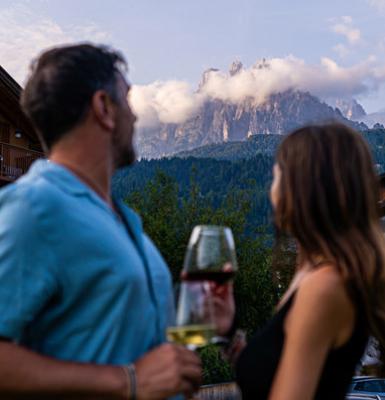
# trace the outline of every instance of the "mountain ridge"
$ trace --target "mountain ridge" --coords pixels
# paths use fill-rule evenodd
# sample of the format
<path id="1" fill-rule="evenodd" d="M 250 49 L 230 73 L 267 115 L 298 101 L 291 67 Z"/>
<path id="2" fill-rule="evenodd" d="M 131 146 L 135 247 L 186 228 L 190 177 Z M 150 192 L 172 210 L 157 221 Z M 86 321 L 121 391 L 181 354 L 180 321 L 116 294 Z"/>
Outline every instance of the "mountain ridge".
<path id="1" fill-rule="evenodd" d="M 282 135 L 255 135 L 244 141 L 229 142 L 225 143 L 207 145 L 190 150 L 172 154 L 167 158 L 180 158 L 184 159 L 189 158 L 211 158 L 219 160 L 226 160 L 233 161 L 252 158 L 258 154 L 262 154 L 273 157 L 281 141 L 285 137 Z M 373 155 L 374 160 L 381 165 L 381 169 L 385 169 L 385 155 L 382 154 L 385 147 L 385 128 L 381 128 L 364 130 L 361 133 L 369 145 Z"/>
<path id="2" fill-rule="evenodd" d="M 285 134 L 297 128 L 310 123 L 317 123 L 329 121 L 339 121 L 351 126 L 356 129 L 368 129 L 366 125 L 360 122 L 352 121 L 344 117 L 340 110 L 329 105 L 310 93 L 291 89 L 284 92 L 273 94 L 261 105 L 251 98 L 247 98 L 237 104 L 216 99 L 207 100 L 200 109 L 198 113 L 183 123 L 179 124 L 161 124 L 156 127 L 139 129 L 137 136 L 137 147 L 142 158 L 158 158 L 200 147 L 206 145 L 228 142 L 234 142 L 246 140 L 252 136 L 257 135 Z M 235 71 L 239 66 L 233 65 Z"/>

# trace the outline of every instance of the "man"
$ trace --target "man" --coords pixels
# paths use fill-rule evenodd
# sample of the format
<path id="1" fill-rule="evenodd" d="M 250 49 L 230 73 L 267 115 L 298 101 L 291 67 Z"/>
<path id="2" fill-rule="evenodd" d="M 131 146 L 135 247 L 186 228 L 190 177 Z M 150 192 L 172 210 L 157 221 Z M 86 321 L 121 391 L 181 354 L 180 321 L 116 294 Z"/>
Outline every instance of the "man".
<path id="1" fill-rule="evenodd" d="M 133 140 L 135 117 L 127 101 L 129 87 L 122 73 L 125 62 L 121 55 L 107 48 L 84 44 L 51 49 L 45 53 L 33 64 L 32 72 L 21 99 L 22 106 L 34 125 L 49 159 L 35 162 L 26 175 L 0 192 L 0 379 L 0 398 L 111 399 L 162 399 L 179 393 L 190 394 L 199 386 L 201 370 L 199 359 L 195 354 L 181 347 L 164 343 L 171 296 L 171 281 L 166 265 L 150 240 L 143 232 L 139 217 L 122 203 L 113 201 L 110 190 L 111 178 L 116 168 L 132 164 L 135 159 Z"/>

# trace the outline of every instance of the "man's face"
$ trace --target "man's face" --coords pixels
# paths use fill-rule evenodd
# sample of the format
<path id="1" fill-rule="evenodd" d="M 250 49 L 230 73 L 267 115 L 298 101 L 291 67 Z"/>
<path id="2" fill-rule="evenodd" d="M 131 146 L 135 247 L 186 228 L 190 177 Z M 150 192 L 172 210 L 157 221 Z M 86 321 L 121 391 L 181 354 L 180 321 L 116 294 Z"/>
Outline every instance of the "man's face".
<path id="1" fill-rule="evenodd" d="M 134 125 L 136 120 L 136 116 L 132 111 L 128 101 L 128 96 L 130 87 L 122 75 L 119 74 L 117 81 L 117 93 L 118 97 L 116 107 L 117 112 L 116 119 L 116 125 L 113 137 L 113 151 L 115 168 L 118 168 L 130 165 L 136 161 L 136 155 L 133 143 L 134 129 Z"/>

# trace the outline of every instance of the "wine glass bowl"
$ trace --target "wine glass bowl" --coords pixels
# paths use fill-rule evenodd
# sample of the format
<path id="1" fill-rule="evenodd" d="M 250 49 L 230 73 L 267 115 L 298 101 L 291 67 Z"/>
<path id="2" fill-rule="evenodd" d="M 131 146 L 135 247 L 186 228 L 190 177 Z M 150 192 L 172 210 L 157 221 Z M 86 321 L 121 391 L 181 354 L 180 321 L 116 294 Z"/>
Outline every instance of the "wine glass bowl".
<path id="1" fill-rule="evenodd" d="M 224 284 L 232 279 L 238 267 L 236 258 L 234 241 L 231 229 L 223 226 L 205 225 L 201 225 L 194 228 L 189 241 L 186 253 L 181 277 L 183 281 L 213 281 L 219 284 Z"/>

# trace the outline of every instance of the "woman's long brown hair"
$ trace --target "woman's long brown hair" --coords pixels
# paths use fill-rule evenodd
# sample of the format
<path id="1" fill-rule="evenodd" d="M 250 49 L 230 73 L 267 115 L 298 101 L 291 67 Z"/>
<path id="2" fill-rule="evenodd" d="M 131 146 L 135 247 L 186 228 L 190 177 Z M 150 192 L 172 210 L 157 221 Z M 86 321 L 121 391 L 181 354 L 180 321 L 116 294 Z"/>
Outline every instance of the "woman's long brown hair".
<path id="1" fill-rule="evenodd" d="M 380 226 L 378 205 L 379 195 L 378 181 L 368 147 L 360 134 L 341 124 L 330 124 L 322 126 L 308 126 L 295 131 L 284 139 L 278 150 L 276 160 L 282 172 L 279 201 L 275 211 L 276 223 L 279 229 L 292 235 L 297 241 L 300 247 L 302 257 L 310 262 L 320 258 L 331 261 L 342 277 L 356 309 L 367 325 L 368 333 L 376 337 L 380 344 L 383 359 L 385 354 L 385 238 Z"/>

